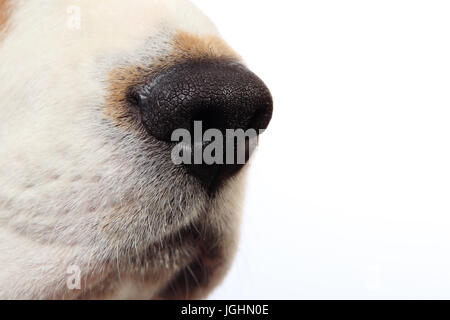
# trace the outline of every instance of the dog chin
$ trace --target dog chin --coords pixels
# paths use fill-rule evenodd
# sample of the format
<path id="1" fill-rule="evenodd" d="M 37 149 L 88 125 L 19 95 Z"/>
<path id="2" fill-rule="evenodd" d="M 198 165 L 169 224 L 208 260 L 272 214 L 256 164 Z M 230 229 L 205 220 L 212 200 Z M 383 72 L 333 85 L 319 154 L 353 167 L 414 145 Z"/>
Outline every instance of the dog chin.
<path id="1" fill-rule="evenodd" d="M 84 286 L 80 291 L 74 290 L 64 290 L 59 298 L 90 299 L 119 299 L 123 298 L 146 299 L 193 299 L 204 298 L 222 280 L 233 258 L 238 239 L 239 227 L 239 205 L 236 199 L 241 197 L 230 191 L 240 189 L 237 184 L 243 177 L 239 176 L 225 185 L 216 193 L 205 200 L 201 210 L 196 212 L 179 212 L 186 217 L 185 223 L 181 223 L 169 229 L 155 241 L 149 239 L 136 244 L 135 234 L 128 233 L 129 240 L 108 241 L 105 245 L 105 251 L 113 252 L 107 258 L 90 265 L 87 278 L 80 279 Z M 102 236 L 103 241 L 109 237 Z M 126 232 L 131 232 L 128 226 Z"/>

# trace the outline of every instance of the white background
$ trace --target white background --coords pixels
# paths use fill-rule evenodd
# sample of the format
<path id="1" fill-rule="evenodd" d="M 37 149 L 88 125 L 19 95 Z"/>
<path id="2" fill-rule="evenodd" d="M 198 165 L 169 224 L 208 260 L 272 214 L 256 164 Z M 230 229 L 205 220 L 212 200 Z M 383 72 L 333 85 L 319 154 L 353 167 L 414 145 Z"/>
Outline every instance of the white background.
<path id="1" fill-rule="evenodd" d="M 266 82 L 274 97 L 275 105 L 273 121 L 264 135 L 251 172 L 240 249 L 230 274 L 210 298 L 217 299 L 388 298 L 450 298 L 450 1 L 340 1 L 194 0 L 196 4 L 217 24 L 227 42 L 243 56 L 252 70 Z"/>

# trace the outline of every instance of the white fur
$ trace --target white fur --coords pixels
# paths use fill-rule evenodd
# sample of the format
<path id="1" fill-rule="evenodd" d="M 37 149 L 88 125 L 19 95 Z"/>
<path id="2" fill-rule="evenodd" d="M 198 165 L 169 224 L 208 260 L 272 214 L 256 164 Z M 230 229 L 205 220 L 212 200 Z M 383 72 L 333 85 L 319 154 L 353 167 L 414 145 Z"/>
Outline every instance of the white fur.
<path id="1" fill-rule="evenodd" d="M 231 257 L 238 225 L 243 173 L 232 180 L 214 200 L 209 200 L 195 179 L 172 167 L 167 149 L 156 141 L 142 141 L 126 130 L 115 126 L 104 114 L 103 109 L 106 102 L 108 72 L 122 64 L 151 63 L 152 58 L 170 49 L 170 40 L 174 33 L 180 30 L 201 35 L 217 35 L 216 29 L 206 17 L 185 0 L 23 0 L 15 2 L 8 32 L 0 47 L 0 298 L 74 298 L 81 292 L 66 289 L 67 267 L 78 265 L 82 272 L 84 289 L 101 282 L 108 276 L 121 284 L 92 297 L 113 298 L 152 298 L 190 261 L 186 257 L 193 248 L 168 248 L 167 252 L 154 258 L 144 255 L 146 248 L 159 243 L 164 247 L 164 238 L 190 225 L 211 230 L 229 244 Z M 142 264 L 142 281 L 128 274 L 128 259 L 142 256 L 150 260 Z M 81 9 L 81 29 L 68 28 L 68 8 L 75 5 Z"/>

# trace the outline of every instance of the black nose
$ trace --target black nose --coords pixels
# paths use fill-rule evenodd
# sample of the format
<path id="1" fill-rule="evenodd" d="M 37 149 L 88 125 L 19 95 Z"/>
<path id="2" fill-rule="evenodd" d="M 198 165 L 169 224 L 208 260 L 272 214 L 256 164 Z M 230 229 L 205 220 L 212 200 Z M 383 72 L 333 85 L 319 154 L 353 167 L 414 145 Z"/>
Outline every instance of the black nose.
<path id="1" fill-rule="evenodd" d="M 174 131 L 178 129 L 186 129 L 194 136 L 194 121 L 202 121 L 202 130 L 213 129 L 218 129 L 225 135 L 227 129 L 253 129 L 258 130 L 267 128 L 272 116 L 272 97 L 264 83 L 253 73 L 241 64 L 221 61 L 197 61 L 177 65 L 161 72 L 148 81 L 143 87 L 134 89 L 134 93 L 140 108 L 143 123 L 149 134 L 160 140 L 170 142 Z M 186 164 L 188 171 L 209 187 L 213 184 L 219 183 L 239 170 L 243 164 L 202 164 Z"/>

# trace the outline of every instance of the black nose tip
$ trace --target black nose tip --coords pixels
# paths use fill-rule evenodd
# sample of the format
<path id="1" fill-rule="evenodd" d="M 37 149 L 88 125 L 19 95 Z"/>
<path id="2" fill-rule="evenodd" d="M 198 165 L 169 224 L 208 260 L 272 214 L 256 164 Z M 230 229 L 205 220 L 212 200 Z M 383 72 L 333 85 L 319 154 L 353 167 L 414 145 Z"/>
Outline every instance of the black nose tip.
<path id="1" fill-rule="evenodd" d="M 141 110 L 142 120 L 148 132 L 157 139 L 164 141 L 171 142 L 172 134 L 176 129 L 186 129 L 194 135 L 194 121 L 202 121 L 202 130 L 213 129 L 218 129 L 225 135 L 227 129 L 241 129 L 245 131 L 249 129 L 266 129 L 272 117 L 272 97 L 266 86 L 256 75 L 240 64 L 221 61 L 198 61 L 177 65 L 160 73 L 152 78 L 145 86 L 135 90 L 135 94 Z M 187 166 L 187 170 L 209 186 L 213 180 L 222 180 L 239 170 L 242 164 L 193 164 Z"/>

